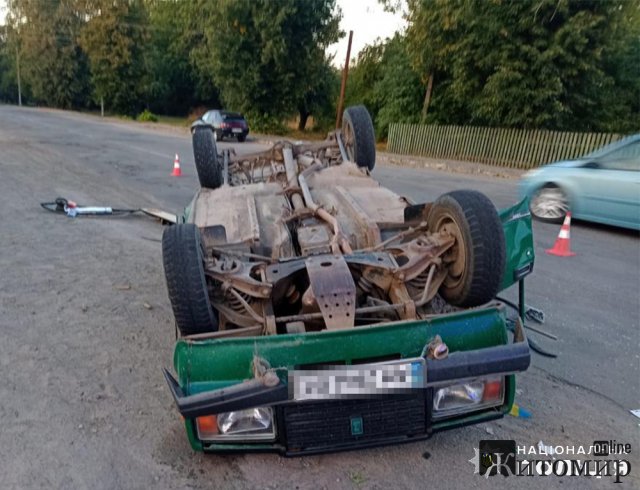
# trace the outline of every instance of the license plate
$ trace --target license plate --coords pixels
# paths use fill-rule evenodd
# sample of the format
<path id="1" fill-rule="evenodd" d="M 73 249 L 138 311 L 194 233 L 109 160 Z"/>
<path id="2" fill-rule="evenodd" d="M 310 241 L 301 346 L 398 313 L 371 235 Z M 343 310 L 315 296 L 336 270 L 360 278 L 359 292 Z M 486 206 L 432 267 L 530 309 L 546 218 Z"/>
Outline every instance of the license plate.
<path id="1" fill-rule="evenodd" d="M 342 366 L 328 366 L 322 369 L 312 370 L 296 370 L 289 373 L 289 385 L 292 391 L 292 398 L 296 400 L 310 400 L 352 398 L 362 398 L 370 395 L 393 394 L 406 392 L 412 389 L 425 388 L 426 372 L 426 366 L 423 358 L 417 359 L 407 359 L 389 363 Z"/>
<path id="2" fill-rule="evenodd" d="M 232 131 L 232 133 L 242 133 L 242 129 L 240 128 L 233 128 Z"/>

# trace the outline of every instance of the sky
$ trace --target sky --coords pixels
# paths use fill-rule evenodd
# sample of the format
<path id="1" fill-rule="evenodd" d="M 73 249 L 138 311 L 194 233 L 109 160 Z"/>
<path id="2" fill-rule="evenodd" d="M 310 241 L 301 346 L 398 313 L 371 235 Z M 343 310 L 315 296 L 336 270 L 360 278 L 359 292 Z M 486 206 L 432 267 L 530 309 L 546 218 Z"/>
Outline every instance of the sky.
<path id="1" fill-rule="evenodd" d="M 354 31 L 352 45 L 351 55 L 353 59 L 365 45 L 373 43 L 377 38 L 384 39 L 392 36 L 396 31 L 404 29 L 406 25 L 401 13 L 391 13 L 385 12 L 377 0 L 337 0 L 337 5 L 341 8 L 343 16 L 340 25 L 341 30 L 345 32 L 345 36 L 337 43 L 328 47 L 328 52 L 334 56 L 333 64 L 338 67 L 343 67 L 346 55 L 349 29 Z M 6 11 L 6 0 L 0 0 L 0 26 L 4 23 Z"/>
<path id="2" fill-rule="evenodd" d="M 402 12 L 392 13 L 385 12 L 377 0 L 337 0 L 337 5 L 341 8 L 343 16 L 340 25 L 341 30 L 345 32 L 345 36 L 337 43 L 329 47 L 328 52 L 335 55 L 333 62 L 334 66 L 343 67 L 346 56 L 349 30 L 354 30 L 350 57 L 354 58 L 366 45 L 371 44 L 378 38 L 383 40 L 388 37 L 392 37 L 395 32 L 405 28 L 406 22 L 402 17 Z"/>

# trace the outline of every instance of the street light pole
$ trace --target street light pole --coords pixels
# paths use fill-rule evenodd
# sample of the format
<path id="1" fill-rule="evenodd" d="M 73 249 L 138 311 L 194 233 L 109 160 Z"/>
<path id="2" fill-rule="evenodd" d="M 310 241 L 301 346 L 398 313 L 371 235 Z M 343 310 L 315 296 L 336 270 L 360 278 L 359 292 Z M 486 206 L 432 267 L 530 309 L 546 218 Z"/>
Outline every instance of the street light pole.
<path id="1" fill-rule="evenodd" d="M 19 105 L 21 108 L 22 104 L 21 85 L 20 64 L 20 54 L 18 46 L 16 46 L 16 63 L 17 75 L 18 95 L 18 99 Z"/>

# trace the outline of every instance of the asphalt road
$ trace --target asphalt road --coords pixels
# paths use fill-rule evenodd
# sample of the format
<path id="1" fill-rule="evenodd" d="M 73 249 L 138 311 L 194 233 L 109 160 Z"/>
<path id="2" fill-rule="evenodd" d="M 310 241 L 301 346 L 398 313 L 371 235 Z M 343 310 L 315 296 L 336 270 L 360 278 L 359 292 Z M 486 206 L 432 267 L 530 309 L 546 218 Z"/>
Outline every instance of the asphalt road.
<path id="1" fill-rule="evenodd" d="M 206 456 L 192 452 L 159 370 L 171 364 L 174 329 L 162 271 L 160 243 L 161 226 L 142 217 L 70 219 L 43 211 L 37 203 L 63 196 L 81 203 L 122 207 L 156 207 L 177 212 L 189 202 L 197 186 L 189 135 L 179 130 L 157 128 L 65 112 L 0 106 L 0 375 L 0 488 L 414 488 L 435 487 L 452 488 L 539 487 L 600 488 L 611 483 L 611 478 L 558 477 L 481 479 L 468 462 L 481 439 L 515 439 L 519 445 L 589 445 L 594 440 L 614 440 L 632 443 L 632 471 L 625 484 L 639 488 L 639 421 L 628 410 L 640 408 L 640 251 L 638 233 L 578 222 L 571 229 L 574 258 L 548 257 L 543 250 L 553 245 L 559 226 L 535 223 L 536 261 L 534 274 L 528 279 L 527 302 L 546 312 L 545 330 L 560 337 L 557 343 L 530 333 L 542 346 L 559 354 L 555 360 L 534 355 L 532 369 L 518 378 L 518 403 L 532 413 L 531 419 L 508 417 L 500 421 L 438 434 L 424 442 L 338 454 L 289 459 L 270 454 Z M 373 175 L 391 189 L 419 201 L 430 201 L 445 191 L 472 187 L 484 192 L 501 208 L 517 201 L 517 181 L 379 165 Z M 265 147 L 255 141 L 241 144 L 222 143 L 243 152 Z M 170 177 L 175 152 L 181 156 L 183 177 Z"/>

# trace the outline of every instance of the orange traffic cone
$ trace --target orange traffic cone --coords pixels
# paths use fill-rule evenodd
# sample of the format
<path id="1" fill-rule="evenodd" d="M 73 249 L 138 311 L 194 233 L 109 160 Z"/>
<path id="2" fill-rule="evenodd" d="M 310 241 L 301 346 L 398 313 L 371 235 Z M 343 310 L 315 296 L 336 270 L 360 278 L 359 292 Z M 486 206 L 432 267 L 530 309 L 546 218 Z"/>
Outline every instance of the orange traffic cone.
<path id="1" fill-rule="evenodd" d="M 177 177 L 177 176 L 181 176 L 181 171 L 180 162 L 178 154 L 175 155 L 173 170 L 171 175 Z"/>
<path id="2" fill-rule="evenodd" d="M 571 213 L 567 212 L 565 219 L 553 248 L 545 250 L 547 254 L 549 254 L 564 257 L 575 256 L 576 254 L 570 250 L 570 231 Z"/>

